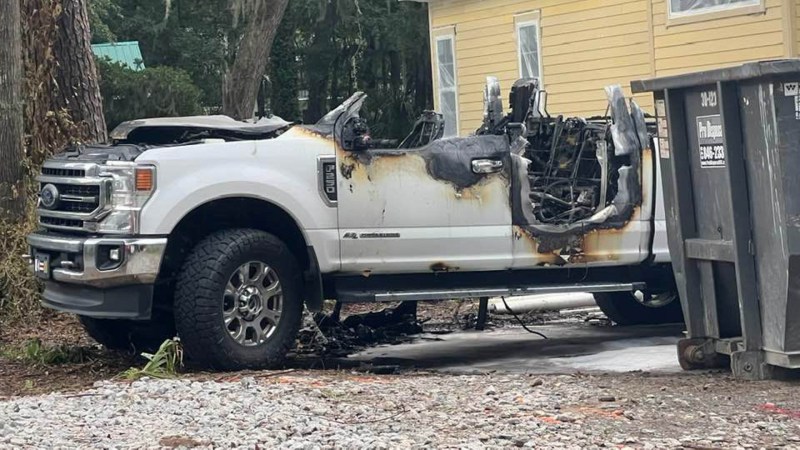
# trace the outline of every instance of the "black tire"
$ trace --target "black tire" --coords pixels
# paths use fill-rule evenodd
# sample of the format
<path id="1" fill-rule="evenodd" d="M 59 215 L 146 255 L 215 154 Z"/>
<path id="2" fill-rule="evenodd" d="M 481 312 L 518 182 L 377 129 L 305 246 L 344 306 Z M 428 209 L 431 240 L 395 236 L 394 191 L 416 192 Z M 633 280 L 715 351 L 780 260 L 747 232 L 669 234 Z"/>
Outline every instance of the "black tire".
<path id="1" fill-rule="evenodd" d="M 153 352 L 157 350 L 164 340 L 169 339 L 175 335 L 174 326 L 171 319 L 166 318 L 143 321 L 100 319 L 83 316 L 78 317 L 87 334 L 101 345 L 111 350 L 129 351 L 134 353 Z"/>
<path id="2" fill-rule="evenodd" d="M 594 296 L 597 304 L 601 310 L 610 320 L 619 325 L 634 325 L 678 323 L 683 322 L 682 308 L 677 294 L 673 291 L 653 294 L 654 299 L 669 297 L 671 300 L 663 304 L 651 306 L 641 302 L 631 292 L 595 293 Z"/>
<path id="3" fill-rule="evenodd" d="M 232 229 L 218 232 L 208 236 L 195 246 L 186 259 L 177 278 L 174 305 L 175 323 L 188 363 L 196 366 L 227 370 L 274 368 L 281 365 L 287 353 L 294 345 L 301 322 L 303 309 L 301 274 L 297 261 L 286 245 L 273 235 L 259 230 L 247 229 Z M 233 337 L 224 321 L 223 309 L 226 287 L 239 268 L 255 261 L 262 263 L 276 274 L 282 294 L 280 317 L 265 341 L 248 346 L 239 342 Z M 235 304 L 239 305 L 239 298 L 237 293 Z M 243 318 L 240 327 L 244 327 L 245 323 Z"/>

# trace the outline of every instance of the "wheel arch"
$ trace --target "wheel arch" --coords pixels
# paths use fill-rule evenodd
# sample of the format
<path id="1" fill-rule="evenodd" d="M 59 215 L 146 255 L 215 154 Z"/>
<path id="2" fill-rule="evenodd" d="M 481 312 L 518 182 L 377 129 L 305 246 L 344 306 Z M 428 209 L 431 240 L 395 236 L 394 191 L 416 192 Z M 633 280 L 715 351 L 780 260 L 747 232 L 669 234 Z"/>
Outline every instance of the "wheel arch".
<path id="1" fill-rule="evenodd" d="M 306 304 L 311 311 L 318 311 L 322 306 L 322 297 L 321 276 L 316 255 L 298 220 L 279 204 L 259 198 L 248 196 L 231 196 L 210 200 L 195 207 L 188 212 L 177 222 L 168 235 L 168 242 L 159 276 L 163 284 L 171 284 L 190 250 L 202 239 L 212 233 L 226 229 L 239 228 L 251 228 L 261 230 L 274 235 L 287 245 L 303 271 L 304 297 Z"/>

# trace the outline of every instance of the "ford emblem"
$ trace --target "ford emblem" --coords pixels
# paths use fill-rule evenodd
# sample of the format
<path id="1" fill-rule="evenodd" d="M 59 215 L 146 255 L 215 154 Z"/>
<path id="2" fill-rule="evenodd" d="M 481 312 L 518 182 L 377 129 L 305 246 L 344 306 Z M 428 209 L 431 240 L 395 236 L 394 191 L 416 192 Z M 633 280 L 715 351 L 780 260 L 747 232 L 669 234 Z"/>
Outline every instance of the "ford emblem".
<path id="1" fill-rule="evenodd" d="M 40 196 L 41 204 L 44 208 L 49 209 L 55 209 L 58 205 L 60 197 L 59 191 L 55 185 L 51 184 L 47 184 L 41 189 Z"/>

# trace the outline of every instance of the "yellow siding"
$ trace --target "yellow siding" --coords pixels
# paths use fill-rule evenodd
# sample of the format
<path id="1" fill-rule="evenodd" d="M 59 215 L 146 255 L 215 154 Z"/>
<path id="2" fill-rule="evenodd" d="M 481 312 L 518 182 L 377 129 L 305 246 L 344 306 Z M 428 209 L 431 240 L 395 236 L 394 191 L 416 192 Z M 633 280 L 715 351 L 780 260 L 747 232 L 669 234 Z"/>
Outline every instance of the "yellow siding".
<path id="1" fill-rule="evenodd" d="M 478 128 L 482 115 L 482 94 L 486 75 L 498 76 L 505 97 L 511 85 L 519 76 L 515 23 L 515 15 L 538 11 L 540 17 L 543 84 L 549 95 L 549 109 L 551 113 L 575 115 L 596 115 L 605 112 L 606 104 L 603 86 L 617 82 L 628 88 L 630 80 L 683 73 L 732 65 L 748 61 L 779 58 L 796 54 L 800 44 L 800 0 L 764 0 L 764 11 L 750 14 L 735 14 L 724 17 L 705 16 L 692 23 L 669 23 L 667 16 L 667 0 L 431 0 L 429 4 L 431 30 L 454 27 L 457 65 L 460 132 L 465 135 Z M 641 95 L 636 99 L 652 113 L 651 95 Z"/>
<path id="2" fill-rule="evenodd" d="M 667 23 L 667 0 L 652 0 L 655 67 L 656 76 L 672 75 L 738 64 L 749 61 L 780 58 L 784 56 L 784 46 L 782 20 L 783 2 L 796 0 L 765 0 L 766 12 L 722 18 L 714 18 L 693 23 L 677 25 Z"/>
<path id="3" fill-rule="evenodd" d="M 605 112 L 606 104 L 603 86 L 618 82 L 627 88 L 630 80 L 649 77 L 652 73 L 647 0 L 435 0 L 429 4 L 431 29 L 455 26 L 460 130 L 463 136 L 478 128 L 482 117 L 483 89 L 486 76 L 497 76 L 506 97 L 512 83 L 520 77 L 514 15 L 538 11 L 540 15 L 543 83 L 549 95 L 548 108 L 551 113 L 571 115 L 599 115 Z M 649 110 L 652 104 L 651 96 L 643 95 L 636 99 Z"/>
<path id="4" fill-rule="evenodd" d="M 795 49 L 796 51 L 800 50 L 800 0 L 795 0 L 795 5 L 794 12 L 795 14 L 793 18 L 795 27 L 795 34 L 794 36 L 796 40 L 795 44 Z"/>

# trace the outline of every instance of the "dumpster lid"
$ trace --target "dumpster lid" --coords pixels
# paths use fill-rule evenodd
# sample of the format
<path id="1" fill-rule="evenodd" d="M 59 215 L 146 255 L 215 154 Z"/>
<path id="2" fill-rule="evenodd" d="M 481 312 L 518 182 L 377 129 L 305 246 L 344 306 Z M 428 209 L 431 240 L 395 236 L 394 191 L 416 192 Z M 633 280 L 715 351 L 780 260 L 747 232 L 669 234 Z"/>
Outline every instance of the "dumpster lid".
<path id="1" fill-rule="evenodd" d="M 792 58 L 745 63 L 741 65 L 687 74 L 631 81 L 631 88 L 633 93 L 638 93 L 676 88 L 680 88 L 711 84 L 720 81 L 729 81 L 749 79 L 770 75 L 777 75 L 791 73 L 800 73 L 800 58 Z"/>

